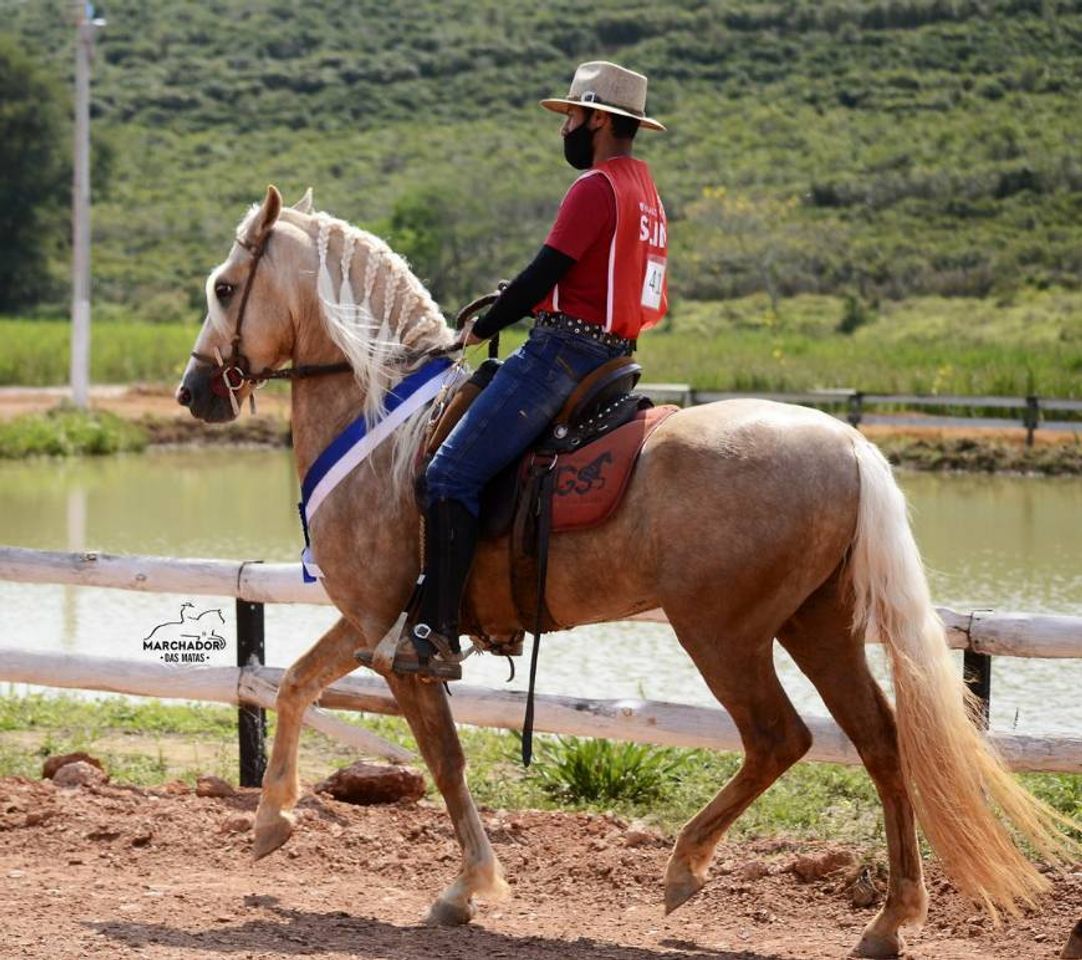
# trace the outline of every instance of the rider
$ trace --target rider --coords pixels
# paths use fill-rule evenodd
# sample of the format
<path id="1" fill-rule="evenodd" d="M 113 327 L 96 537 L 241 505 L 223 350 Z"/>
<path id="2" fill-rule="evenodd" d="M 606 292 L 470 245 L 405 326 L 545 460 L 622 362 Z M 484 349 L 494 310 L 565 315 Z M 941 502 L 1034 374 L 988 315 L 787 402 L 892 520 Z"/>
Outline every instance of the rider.
<path id="1" fill-rule="evenodd" d="M 632 353 L 639 330 L 657 323 L 667 310 L 666 279 L 667 228 L 664 210 L 647 165 L 631 156 L 637 129 L 665 130 L 661 124 L 645 115 L 647 77 L 608 62 L 596 61 L 579 65 L 566 98 L 543 99 L 541 107 L 567 116 L 561 128 L 566 162 L 583 171 L 562 200 L 555 222 L 534 261 L 509 284 L 487 314 L 459 338 L 463 347 L 479 343 L 529 313 L 536 319 L 527 341 L 509 356 L 435 454 L 425 474 L 425 574 L 418 610 L 397 649 L 393 669 L 451 680 L 461 676 L 458 621 L 461 598 L 476 546 L 480 495 L 486 483 L 540 436 L 582 378 L 609 360 Z"/>

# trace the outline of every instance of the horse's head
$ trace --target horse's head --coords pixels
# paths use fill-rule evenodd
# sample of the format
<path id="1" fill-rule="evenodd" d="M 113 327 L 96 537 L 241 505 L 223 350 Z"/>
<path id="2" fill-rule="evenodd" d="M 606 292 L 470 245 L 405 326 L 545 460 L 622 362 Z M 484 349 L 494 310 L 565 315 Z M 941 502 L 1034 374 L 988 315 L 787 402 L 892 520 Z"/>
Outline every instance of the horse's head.
<path id="1" fill-rule="evenodd" d="M 455 337 L 425 287 L 383 240 L 325 213 L 313 213 L 310 192 L 293 208 L 283 208 L 280 192 L 270 186 L 262 205 L 253 208 L 239 226 L 230 256 L 207 279 L 208 313 L 175 398 L 198 418 L 210 422 L 231 421 L 258 381 L 292 358 L 292 368 L 277 373 L 315 385 L 323 375 L 350 373 L 355 385 L 346 391 L 339 380 L 332 396 L 356 402 L 373 423 L 382 414 L 388 389 L 438 351 L 448 352 Z M 414 431 L 398 431 L 394 469 L 405 471 Z"/>
<path id="2" fill-rule="evenodd" d="M 235 241 L 227 259 L 210 273 L 206 285 L 208 312 L 175 398 L 189 408 L 194 416 L 210 423 L 235 419 L 241 403 L 254 388 L 247 375 L 268 370 L 283 363 L 291 355 L 293 340 L 290 301 L 286 290 L 280 288 L 284 280 L 281 262 L 291 256 L 289 238 L 281 236 L 282 230 L 275 230 L 282 208 L 282 197 L 272 185 L 260 207 L 253 207 L 238 228 Z"/>

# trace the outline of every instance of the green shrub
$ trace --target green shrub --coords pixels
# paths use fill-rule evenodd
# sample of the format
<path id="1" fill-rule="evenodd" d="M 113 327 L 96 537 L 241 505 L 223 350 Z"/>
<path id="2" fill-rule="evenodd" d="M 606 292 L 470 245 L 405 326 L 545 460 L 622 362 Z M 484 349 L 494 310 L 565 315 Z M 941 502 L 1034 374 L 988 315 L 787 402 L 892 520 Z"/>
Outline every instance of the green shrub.
<path id="1" fill-rule="evenodd" d="M 862 301 L 860 297 L 854 294 L 845 295 L 843 315 L 836 329 L 840 333 L 849 335 L 874 318 L 874 311 Z"/>
<path id="2" fill-rule="evenodd" d="M 146 447 L 147 437 L 141 428 L 113 414 L 101 411 L 86 412 L 60 407 L 43 414 L 31 414 L 19 417 L 0 425 L 0 458 L 17 458 L 34 455 L 68 456 L 73 455 L 96 455 L 142 450 Z"/>
<path id="3" fill-rule="evenodd" d="M 559 737 L 554 741 L 544 741 L 539 744 L 539 756 L 534 766 L 534 774 L 545 792 L 554 798 L 578 802 L 642 801 L 657 797 L 678 778 L 685 761 L 677 752 L 630 742 Z"/>

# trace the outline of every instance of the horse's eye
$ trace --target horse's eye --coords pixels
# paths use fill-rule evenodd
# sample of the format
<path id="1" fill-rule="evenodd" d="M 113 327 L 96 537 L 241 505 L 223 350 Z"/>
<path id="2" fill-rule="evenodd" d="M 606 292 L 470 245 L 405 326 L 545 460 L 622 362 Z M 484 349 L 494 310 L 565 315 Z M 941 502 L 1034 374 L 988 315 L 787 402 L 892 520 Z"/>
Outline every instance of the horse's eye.
<path id="1" fill-rule="evenodd" d="M 214 287 L 215 296 L 223 305 L 227 303 L 232 296 L 235 289 L 233 285 L 223 281 L 217 281 Z"/>

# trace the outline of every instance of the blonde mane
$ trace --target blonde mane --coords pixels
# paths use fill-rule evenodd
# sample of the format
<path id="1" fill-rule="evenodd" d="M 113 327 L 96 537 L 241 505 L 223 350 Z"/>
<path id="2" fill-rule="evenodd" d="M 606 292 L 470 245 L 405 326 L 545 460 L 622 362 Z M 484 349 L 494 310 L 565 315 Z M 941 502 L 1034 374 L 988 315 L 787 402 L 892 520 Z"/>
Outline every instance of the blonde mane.
<path id="1" fill-rule="evenodd" d="M 316 290 L 325 331 L 349 361 L 364 398 L 364 415 L 370 424 L 384 416 L 388 390 L 423 362 L 413 358 L 424 350 L 448 344 L 453 336 L 435 301 L 404 259 L 378 237 L 324 212 L 308 213 L 286 207 L 280 217 L 314 237 L 318 256 Z M 395 431 L 392 440 L 391 481 L 395 494 L 412 481 L 414 455 L 426 425 L 427 410 L 421 410 Z"/>

